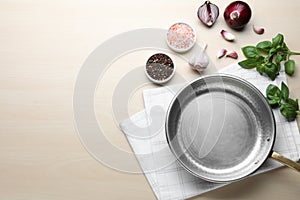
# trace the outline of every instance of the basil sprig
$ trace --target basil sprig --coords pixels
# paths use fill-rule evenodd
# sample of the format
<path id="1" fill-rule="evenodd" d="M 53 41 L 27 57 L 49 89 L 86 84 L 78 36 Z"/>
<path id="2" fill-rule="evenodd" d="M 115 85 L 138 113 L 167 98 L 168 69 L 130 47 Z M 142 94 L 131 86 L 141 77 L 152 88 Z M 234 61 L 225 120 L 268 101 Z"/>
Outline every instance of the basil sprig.
<path id="1" fill-rule="evenodd" d="M 296 115 L 300 115 L 298 100 L 299 99 L 294 100 L 290 98 L 289 97 L 289 89 L 286 84 L 283 81 L 281 85 L 281 90 L 275 85 L 271 84 L 267 87 L 266 92 L 267 100 L 270 105 L 274 108 L 278 108 L 279 107 L 281 114 L 289 121 L 293 121 L 298 116 Z"/>
<path id="2" fill-rule="evenodd" d="M 255 68 L 262 75 L 267 75 L 272 81 L 278 76 L 281 69 L 281 62 L 284 62 L 285 73 L 291 76 L 295 73 L 295 61 L 290 59 L 290 55 L 300 55 L 300 53 L 290 51 L 285 42 L 284 41 L 284 37 L 282 34 L 278 34 L 277 36 L 272 39 L 272 41 L 264 41 L 260 42 L 255 46 L 246 46 L 241 49 L 243 53 L 247 59 L 237 63 L 242 67 L 246 69 L 251 69 Z"/>

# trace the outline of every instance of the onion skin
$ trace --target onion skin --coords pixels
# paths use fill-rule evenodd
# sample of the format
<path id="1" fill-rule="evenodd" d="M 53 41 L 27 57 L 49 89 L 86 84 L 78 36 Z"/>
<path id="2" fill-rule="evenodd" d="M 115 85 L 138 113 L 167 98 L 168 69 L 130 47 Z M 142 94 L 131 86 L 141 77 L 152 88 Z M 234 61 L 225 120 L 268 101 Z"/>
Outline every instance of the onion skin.
<path id="1" fill-rule="evenodd" d="M 252 13 L 250 6 L 246 3 L 242 1 L 235 1 L 233 2 L 227 6 L 224 12 L 224 18 L 228 26 L 234 29 L 239 30 L 243 29 L 246 24 L 250 21 Z"/>

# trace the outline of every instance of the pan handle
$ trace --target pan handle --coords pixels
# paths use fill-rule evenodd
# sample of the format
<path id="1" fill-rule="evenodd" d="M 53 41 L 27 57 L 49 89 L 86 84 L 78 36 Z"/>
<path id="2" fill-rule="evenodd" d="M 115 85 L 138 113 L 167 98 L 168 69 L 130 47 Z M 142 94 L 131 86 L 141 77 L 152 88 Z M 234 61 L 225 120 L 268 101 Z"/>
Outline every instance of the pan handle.
<path id="1" fill-rule="evenodd" d="M 298 172 L 300 172 L 300 164 L 289 159 L 276 152 L 273 151 L 271 155 L 271 158 L 285 165 L 286 166 L 295 170 Z"/>

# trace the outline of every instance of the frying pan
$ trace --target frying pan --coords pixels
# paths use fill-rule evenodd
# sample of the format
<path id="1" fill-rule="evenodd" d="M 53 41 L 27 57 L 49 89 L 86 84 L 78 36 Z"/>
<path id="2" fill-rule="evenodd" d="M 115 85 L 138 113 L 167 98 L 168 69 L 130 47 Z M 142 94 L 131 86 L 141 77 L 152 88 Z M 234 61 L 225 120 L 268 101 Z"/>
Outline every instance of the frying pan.
<path id="1" fill-rule="evenodd" d="M 275 141 L 276 127 L 274 116 L 272 110 L 261 92 L 254 86 L 248 82 L 240 78 L 234 76 L 222 74 L 205 76 L 195 80 L 178 92 L 173 99 L 168 109 L 167 114 L 165 127 L 166 131 L 166 135 L 170 149 L 185 169 L 196 176 L 211 182 L 222 182 L 235 181 L 246 177 L 254 172 L 270 157 L 300 172 L 300 164 L 286 158 L 272 150 Z"/>

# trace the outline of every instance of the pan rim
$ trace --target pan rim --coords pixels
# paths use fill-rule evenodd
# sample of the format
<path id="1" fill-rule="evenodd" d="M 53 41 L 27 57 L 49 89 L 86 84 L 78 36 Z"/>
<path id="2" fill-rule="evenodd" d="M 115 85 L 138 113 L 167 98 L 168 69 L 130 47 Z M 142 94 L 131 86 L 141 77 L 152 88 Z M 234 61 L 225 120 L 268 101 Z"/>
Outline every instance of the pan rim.
<path id="1" fill-rule="evenodd" d="M 210 182 L 221 183 L 234 182 L 245 178 L 250 176 L 256 172 L 267 160 L 270 156 L 272 154 L 275 142 L 276 136 L 276 123 L 273 111 L 272 110 L 265 97 L 260 90 L 251 83 L 248 81 L 235 75 L 223 73 L 216 73 L 218 74 L 206 75 L 198 78 L 191 81 L 187 84 L 182 87 L 175 95 L 172 99 L 169 105 L 166 113 L 165 122 L 165 133 L 168 145 L 172 153 L 176 158 L 182 167 L 187 171 L 193 175 L 202 179 Z M 263 103 L 266 105 L 267 111 L 272 119 L 272 127 L 273 129 L 272 134 L 273 136 L 269 146 L 269 147 L 266 152 L 263 156 L 262 162 L 258 165 L 257 165 L 248 173 L 240 177 L 224 180 L 219 180 L 205 177 L 199 174 L 198 174 L 187 167 L 183 161 L 178 157 L 176 152 L 171 144 L 169 136 L 168 123 L 171 109 L 179 94 L 183 92 L 186 88 L 191 86 L 194 83 L 204 79 L 213 78 L 211 77 L 227 78 L 236 79 L 236 80 L 244 83 L 245 84 L 258 94 L 261 98 Z"/>

